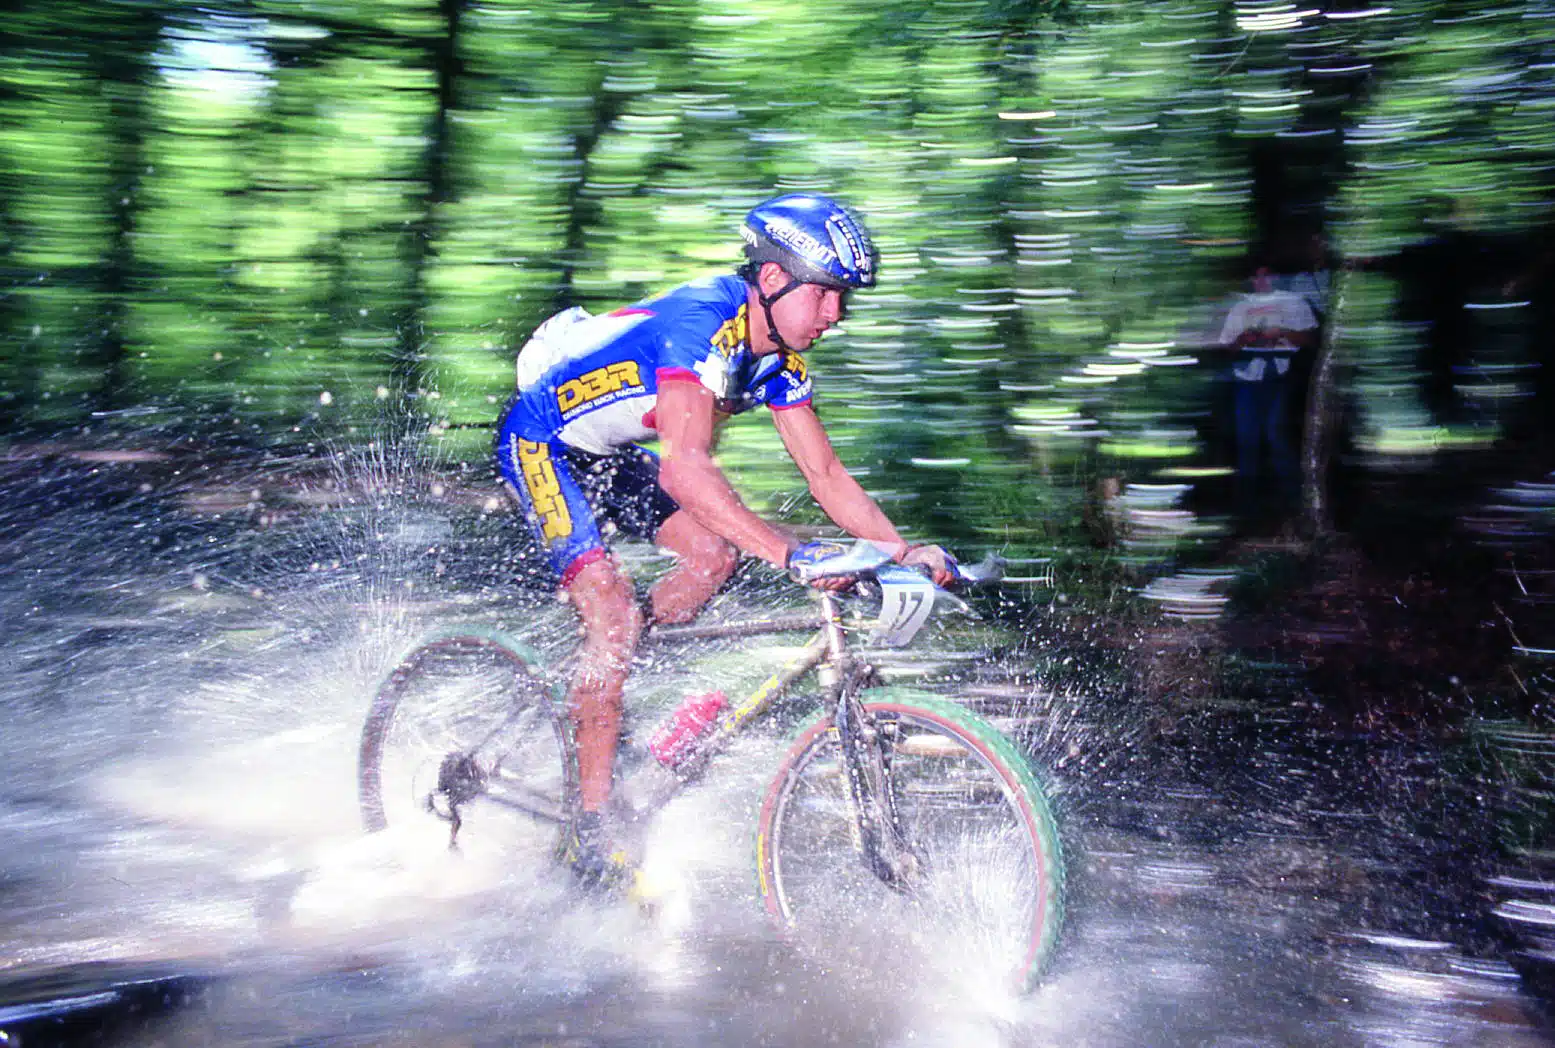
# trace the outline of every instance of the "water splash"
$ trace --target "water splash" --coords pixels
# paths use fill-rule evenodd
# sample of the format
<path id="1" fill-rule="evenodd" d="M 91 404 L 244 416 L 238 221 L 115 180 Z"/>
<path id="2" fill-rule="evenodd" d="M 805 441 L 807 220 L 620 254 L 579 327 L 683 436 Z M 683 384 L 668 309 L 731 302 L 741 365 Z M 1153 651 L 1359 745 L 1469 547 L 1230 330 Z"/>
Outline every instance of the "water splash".
<path id="1" fill-rule="evenodd" d="M 303 482 L 289 463 L 224 474 L 237 507 L 215 515 L 188 509 L 196 484 L 154 477 L 167 463 L 45 460 L 26 476 L 7 475 L 0 530 L 14 569 L 0 580 L 0 620 L 11 630 L 0 713 L 0 833 L 23 843 L 3 855 L 4 962 L 12 973 L 93 961 L 168 963 L 219 975 L 204 1003 L 158 1029 L 165 1043 L 272 1044 L 343 1037 L 456 1039 L 471 1028 L 588 1043 L 656 1043 L 1139 1044 L 1141 1029 L 1184 1043 L 1531 1043 L 1514 977 L 1445 916 L 1463 895 L 1440 861 L 1444 842 L 1472 840 L 1472 780 L 1456 781 L 1425 743 L 1317 735 L 1290 704 L 1234 692 L 1197 706 L 1143 702 L 1130 661 L 1107 655 L 1151 636 L 1133 625 L 1064 626 L 1051 606 L 1015 600 L 978 624 L 944 620 L 919 659 L 882 660 L 886 675 L 954 697 L 996 721 L 1047 770 L 1072 864 L 1069 933 L 1044 986 L 1022 1000 L 991 988 L 955 937 L 924 927 L 916 942 L 880 937 L 868 966 L 829 965 L 778 940 L 755 904 L 750 844 L 755 808 L 784 733 L 743 739 L 707 782 L 669 807 L 644 833 L 645 861 L 679 889 L 659 924 L 570 898 L 545 857 L 486 862 L 361 834 L 354 805 L 354 744 L 371 687 L 427 624 L 455 616 L 520 629 L 557 665 L 577 640 L 570 610 L 531 580 L 511 525 L 487 506 L 497 490 L 389 444 L 312 464 Z M 783 637 L 768 645 L 709 645 L 690 670 L 667 653 L 644 659 L 633 685 L 639 724 L 687 689 L 758 678 L 787 653 Z M 803 599 L 763 572 L 747 569 L 707 613 L 714 618 Z M 1510 903 L 1545 901 L 1534 889 L 1505 887 L 1503 918 L 1539 912 Z M 630 565 L 645 579 L 663 567 L 654 553 L 631 550 Z M 995 897 L 1007 879 L 986 862 L 979 888 Z M 1419 988 L 1442 997 L 1421 1019 Z M 1449 944 L 1450 949 L 1406 950 L 1400 940 Z M 802 710 L 777 710 L 778 729 Z"/>

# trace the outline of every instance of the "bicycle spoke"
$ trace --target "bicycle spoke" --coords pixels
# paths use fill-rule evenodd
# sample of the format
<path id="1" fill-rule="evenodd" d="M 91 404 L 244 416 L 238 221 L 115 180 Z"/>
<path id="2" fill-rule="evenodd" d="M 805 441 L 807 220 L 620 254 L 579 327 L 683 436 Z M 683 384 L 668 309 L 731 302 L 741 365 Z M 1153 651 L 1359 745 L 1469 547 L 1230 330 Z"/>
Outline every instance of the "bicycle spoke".
<path id="1" fill-rule="evenodd" d="M 872 710 L 885 752 L 890 803 L 914 863 L 905 891 L 896 891 L 871 873 L 858 847 L 859 838 L 835 730 L 803 735 L 787 774 L 776 785 L 762 816 L 769 875 L 769 905 L 800 934 L 817 936 L 831 947 L 858 953 L 862 962 L 888 948 L 886 940 L 911 946 L 936 966 L 949 965 L 962 972 L 1013 972 L 1017 983 L 1029 979 L 1050 944 L 1057 917 L 1058 858 L 1050 824 L 1033 827 L 1029 797 L 1030 784 L 979 743 L 962 720 L 993 737 L 997 734 L 963 711 L 941 714 L 950 704 L 924 698 L 927 709 Z"/>
<path id="2" fill-rule="evenodd" d="M 547 698 L 521 659 L 506 648 L 474 638 L 455 638 L 426 646 L 407 657 L 381 688 L 364 732 L 360 775 L 364 816 L 372 828 L 387 826 L 438 845 L 494 851 L 506 848 L 548 849 L 566 809 L 570 768 Z"/>

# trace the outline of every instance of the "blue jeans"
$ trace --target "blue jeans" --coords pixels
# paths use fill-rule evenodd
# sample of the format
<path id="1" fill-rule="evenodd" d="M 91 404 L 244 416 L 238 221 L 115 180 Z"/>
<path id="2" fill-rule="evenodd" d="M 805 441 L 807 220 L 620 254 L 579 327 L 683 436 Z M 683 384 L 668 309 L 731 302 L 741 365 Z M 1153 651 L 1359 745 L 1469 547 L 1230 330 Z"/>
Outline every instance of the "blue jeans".
<path id="1" fill-rule="evenodd" d="M 1278 496 L 1282 502 L 1292 502 L 1297 492 L 1297 460 L 1287 429 L 1288 381 L 1283 377 L 1253 381 L 1234 380 L 1234 395 L 1238 501 L 1245 511 L 1257 505 L 1264 472 L 1264 450 L 1268 451 L 1268 467 L 1276 483 Z"/>

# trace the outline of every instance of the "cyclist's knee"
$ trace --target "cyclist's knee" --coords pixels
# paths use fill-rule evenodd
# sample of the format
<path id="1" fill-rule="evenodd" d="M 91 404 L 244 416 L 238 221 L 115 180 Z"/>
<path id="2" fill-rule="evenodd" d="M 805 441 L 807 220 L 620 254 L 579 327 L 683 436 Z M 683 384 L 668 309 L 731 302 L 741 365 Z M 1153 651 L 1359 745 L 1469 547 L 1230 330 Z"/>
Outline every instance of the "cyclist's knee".
<path id="1" fill-rule="evenodd" d="M 715 579 L 721 581 L 732 574 L 738 562 L 738 551 L 731 543 L 694 521 L 689 514 L 682 511 L 672 516 L 661 528 L 655 538 L 657 544 L 675 554 L 679 560 L 681 568 L 702 577 Z"/>
<path id="2" fill-rule="evenodd" d="M 587 646 L 602 654 L 612 654 L 628 660 L 642 630 L 642 619 L 632 582 L 617 570 L 608 559 L 601 559 L 588 566 L 571 581 L 567 590 L 583 622 Z"/>
<path id="3" fill-rule="evenodd" d="M 739 557 L 737 548 L 723 539 L 714 537 L 703 543 L 699 543 L 694 553 L 696 569 L 710 578 L 721 581 L 731 577 L 737 565 Z"/>

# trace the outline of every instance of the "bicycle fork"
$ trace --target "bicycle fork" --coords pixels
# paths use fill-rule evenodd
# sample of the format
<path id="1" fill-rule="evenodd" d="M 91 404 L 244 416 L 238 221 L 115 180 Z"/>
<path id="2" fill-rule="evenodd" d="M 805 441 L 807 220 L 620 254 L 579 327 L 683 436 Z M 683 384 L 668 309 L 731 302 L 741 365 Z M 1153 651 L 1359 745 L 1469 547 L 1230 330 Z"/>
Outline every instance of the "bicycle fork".
<path id="1" fill-rule="evenodd" d="M 839 702 L 835 719 L 857 836 L 856 842 L 866 866 L 884 883 L 897 891 L 909 892 L 914 888 L 921 864 L 902 828 L 892 787 L 890 741 L 876 724 L 872 723 L 855 696 L 849 695 Z"/>
<path id="2" fill-rule="evenodd" d="M 878 879 L 897 891 L 911 892 L 922 865 L 900 824 L 891 779 L 891 740 L 867 714 L 857 696 L 861 680 L 870 672 L 847 657 L 837 601 L 829 593 L 822 596 L 827 656 L 817 669 L 819 681 L 833 701 L 834 717 L 856 834 L 855 841 L 865 864 Z"/>

